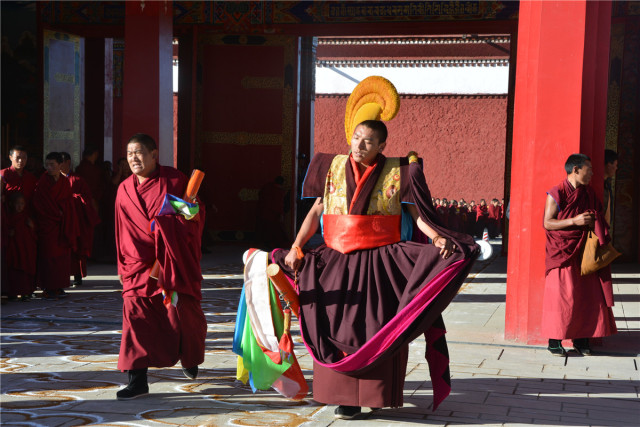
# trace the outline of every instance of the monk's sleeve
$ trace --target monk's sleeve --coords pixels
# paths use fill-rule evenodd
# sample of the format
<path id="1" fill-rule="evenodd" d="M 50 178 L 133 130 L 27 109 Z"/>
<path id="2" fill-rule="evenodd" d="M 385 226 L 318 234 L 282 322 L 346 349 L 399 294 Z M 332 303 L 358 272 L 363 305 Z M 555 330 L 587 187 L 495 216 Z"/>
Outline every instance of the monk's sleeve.
<path id="1" fill-rule="evenodd" d="M 154 218 L 158 229 L 155 235 L 156 258 L 160 264 L 161 270 L 159 284 L 165 290 L 188 294 L 201 300 L 201 285 L 202 277 L 200 265 L 201 255 L 201 237 L 203 216 L 197 215 L 189 221 L 181 215 L 159 215 Z M 188 181 L 180 174 L 180 178 L 173 181 L 167 191 L 171 194 L 182 196 Z"/>
<path id="2" fill-rule="evenodd" d="M 440 235 L 449 238 L 462 250 L 466 257 L 475 256 L 479 249 L 472 236 L 462 233 L 450 230 L 444 227 L 441 222 L 431 201 L 431 195 L 425 179 L 421 165 L 417 162 L 409 164 L 409 175 L 410 179 L 412 196 L 421 219 L 426 223 Z"/>
<path id="3" fill-rule="evenodd" d="M 85 180 L 81 179 L 79 182 L 79 190 L 78 194 L 80 201 L 80 206 L 82 210 L 82 215 L 84 216 L 85 222 L 89 227 L 93 227 L 100 223 L 100 218 L 98 213 L 93 206 L 92 200 L 92 196 L 90 188 L 88 184 Z"/>
<path id="4" fill-rule="evenodd" d="M 309 165 L 303 185 L 302 198 L 310 198 L 323 197 L 326 183 L 326 177 L 332 162 L 335 156 L 334 154 L 320 153 L 314 154 L 314 156 Z"/>
<path id="5" fill-rule="evenodd" d="M 114 210 L 115 228 L 115 238 L 117 251 L 117 260 L 118 276 L 124 276 L 123 265 L 123 257 L 121 249 L 120 251 L 121 243 L 121 234 L 123 230 L 121 220 L 121 215 L 122 209 L 120 201 L 120 188 L 117 193 Z"/>
<path id="6" fill-rule="evenodd" d="M 412 191 L 412 183 L 411 179 L 409 163 L 408 158 L 402 157 L 400 160 L 400 174 L 401 178 L 400 193 L 400 199 L 401 203 L 415 204 L 415 203 Z M 423 162 L 422 158 L 417 159 L 422 167 Z M 424 188 L 429 191 L 425 180 Z"/>

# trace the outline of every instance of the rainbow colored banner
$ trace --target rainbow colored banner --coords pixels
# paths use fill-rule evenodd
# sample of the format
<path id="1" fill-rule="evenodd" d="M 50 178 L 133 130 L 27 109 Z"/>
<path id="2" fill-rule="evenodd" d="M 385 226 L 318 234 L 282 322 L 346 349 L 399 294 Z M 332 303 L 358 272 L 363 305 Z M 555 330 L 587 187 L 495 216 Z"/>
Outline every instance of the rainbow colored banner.
<path id="1" fill-rule="evenodd" d="M 290 313 L 283 311 L 274 287 L 266 275 L 268 256 L 266 252 L 256 250 L 249 255 L 245 267 L 245 280 L 238 308 L 233 343 L 233 352 L 238 355 L 236 378 L 246 384 L 248 381 L 254 393 L 258 390 L 268 390 L 272 388 L 285 397 L 298 400 L 304 398 L 308 392 L 308 387 L 293 351 L 293 345 L 289 331 Z"/>
<path id="2" fill-rule="evenodd" d="M 190 220 L 198 214 L 199 210 L 199 205 L 196 203 L 191 203 L 171 194 L 166 194 L 161 208 L 159 212 L 156 216 L 177 215 L 181 215 L 185 217 L 185 219 Z M 155 218 L 150 222 L 150 228 L 151 232 L 155 232 L 156 226 Z"/>

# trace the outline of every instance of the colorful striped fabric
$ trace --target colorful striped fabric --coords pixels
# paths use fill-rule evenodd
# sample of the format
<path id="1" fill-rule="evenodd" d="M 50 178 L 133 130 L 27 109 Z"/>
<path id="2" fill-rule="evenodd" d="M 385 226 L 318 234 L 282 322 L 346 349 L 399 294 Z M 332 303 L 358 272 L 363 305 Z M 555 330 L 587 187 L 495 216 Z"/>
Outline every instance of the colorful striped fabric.
<path id="1" fill-rule="evenodd" d="M 236 378 L 244 383 L 249 383 L 253 391 L 274 389 L 287 398 L 302 399 L 308 393 L 308 387 L 293 351 L 293 344 L 289 333 L 290 313 L 286 318 L 274 287 L 264 273 L 268 257 L 267 252 L 255 251 L 248 256 L 245 268 L 245 283 L 242 291 L 237 313 L 233 344 L 233 352 L 238 355 L 237 372 Z"/>
<path id="2" fill-rule="evenodd" d="M 190 220 L 198 214 L 199 210 L 199 205 L 196 203 L 191 203 L 171 194 L 166 194 L 163 204 L 157 216 L 176 215 L 181 215 L 185 217 L 185 219 Z M 153 219 L 150 224 L 150 228 L 151 232 L 155 232 L 155 219 Z"/>

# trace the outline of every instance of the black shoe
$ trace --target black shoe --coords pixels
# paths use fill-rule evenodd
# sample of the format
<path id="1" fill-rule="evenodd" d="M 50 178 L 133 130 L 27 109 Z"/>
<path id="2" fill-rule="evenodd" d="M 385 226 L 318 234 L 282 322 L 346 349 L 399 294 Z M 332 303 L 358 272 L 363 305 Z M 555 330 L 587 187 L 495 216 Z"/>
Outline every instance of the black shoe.
<path id="1" fill-rule="evenodd" d="M 197 365 L 191 368 L 182 368 L 182 372 L 184 373 L 185 377 L 189 379 L 194 380 L 197 378 L 198 372 L 198 367 Z"/>
<path id="2" fill-rule="evenodd" d="M 579 353 L 584 356 L 590 356 L 592 353 L 590 347 L 588 338 L 583 338 L 579 339 L 574 339 L 573 341 L 574 349 Z"/>
<path id="3" fill-rule="evenodd" d="M 131 386 L 128 386 L 123 389 L 117 392 L 117 400 L 123 401 L 124 400 L 130 400 L 134 399 L 138 397 L 144 396 L 149 394 L 148 386 L 144 387 L 131 388 Z"/>
<path id="4" fill-rule="evenodd" d="M 48 300 L 58 300 L 58 298 L 55 291 L 51 291 L 44 289 L 41 295 L 41 296 L 43 299 Z"/>
<path id="5" fill-rule="evenodd" d="M 74 279 L 71 286 L 74 288 L 80 287 L 82 284 L 82 276 L 80 275 L 74 275 Z"/>
<path id="6" fill-rule="evenodd" d="M 64 298 L 68 296 L 68 294 L 62 289 L 58 289 L 57 292 L 57 296 L 60 298 Z"/>
<path id="7" fill-rule="evenodd" d="M 562 347 L 561 342 L 561 340 L 551 339 L 549 339 L 549 344 L 548 349 L 551 353 L 552 355 L 561 357 L 563 356 L 567 356 L 567 354 L 566 350 Z"/>
<path id="8" fill-rule="evenodd" d="M 361 414 L 361 407 L 357 406 L 345 406 L 341 405 L 336 408 L 334 414 L 335 414 L 335 418 L 340 419 L 352 419 L 356 417 Z"/>
<path id="9" fill-rule="evenodd" d="M 147 379 L 147 367 L 142 369 L 132 370 L 128 370 L 129 384 L 125 388 L 117 392 L 117 400 L 131 400 L 148 394 L 149 391 Z"/>

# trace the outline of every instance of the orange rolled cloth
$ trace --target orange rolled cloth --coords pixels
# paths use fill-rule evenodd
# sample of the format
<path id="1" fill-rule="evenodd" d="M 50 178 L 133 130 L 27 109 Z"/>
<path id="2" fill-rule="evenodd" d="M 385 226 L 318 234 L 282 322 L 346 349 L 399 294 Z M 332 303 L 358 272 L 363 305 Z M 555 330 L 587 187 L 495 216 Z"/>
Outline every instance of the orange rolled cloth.
<path id="1" fill-rule="evenodd" d="M 299 305 L 298 295 L 291 285 L 289 281 L 277 264 L 270 264 L 267 268 L 267 274 L 277 290 L 281 295 L 285 302 L 289 304 L 294 314 L 298 317 Z"/>

